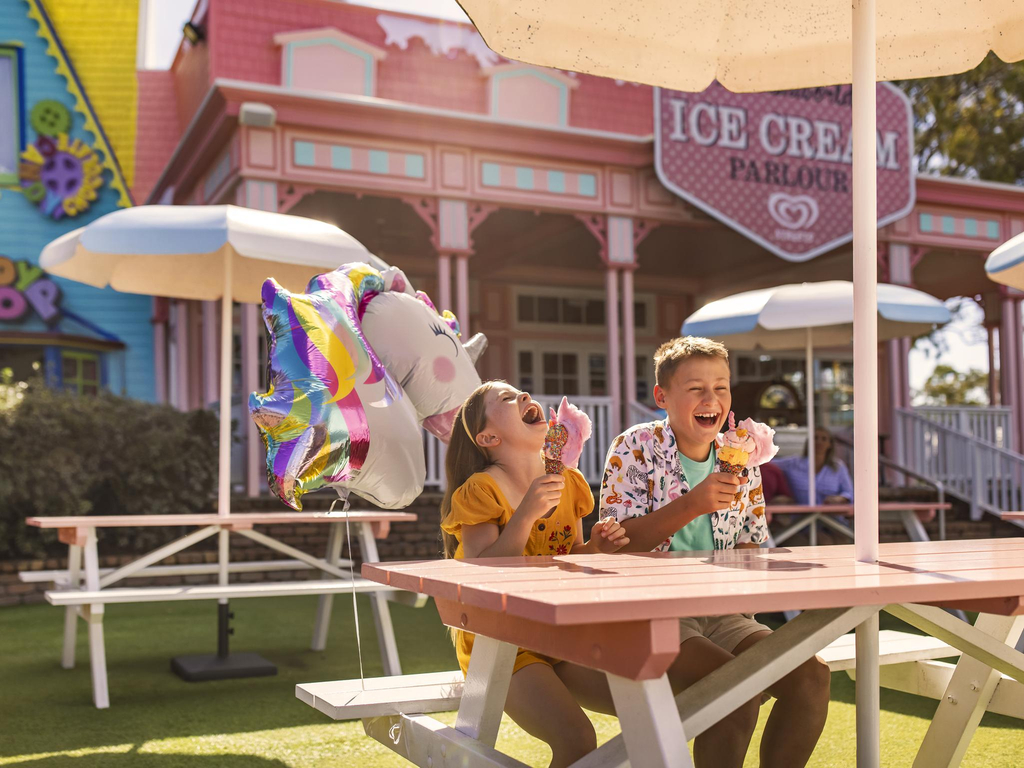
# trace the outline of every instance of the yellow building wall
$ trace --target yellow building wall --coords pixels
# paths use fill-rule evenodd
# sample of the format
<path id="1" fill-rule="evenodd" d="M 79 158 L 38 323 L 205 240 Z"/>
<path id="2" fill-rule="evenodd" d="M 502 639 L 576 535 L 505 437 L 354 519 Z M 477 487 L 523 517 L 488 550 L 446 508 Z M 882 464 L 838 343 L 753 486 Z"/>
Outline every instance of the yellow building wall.
<path id="1" fill-rule="evenodd" d="M 136 49 L 139 15 L 139 0 L 43 0 L 43 4 L 52 22 L 114 151 L 128 185 L 134 182 L 137 109 Z"/>

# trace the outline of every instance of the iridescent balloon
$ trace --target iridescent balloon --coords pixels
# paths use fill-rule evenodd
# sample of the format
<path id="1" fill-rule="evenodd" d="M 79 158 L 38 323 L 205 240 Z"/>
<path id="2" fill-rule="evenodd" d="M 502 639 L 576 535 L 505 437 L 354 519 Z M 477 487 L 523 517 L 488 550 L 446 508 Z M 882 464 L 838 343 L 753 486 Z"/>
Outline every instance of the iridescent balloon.
<path id="1" fill-rule="evenodd" d="M 423 448 L 416 412 L 411 402 L 366 341 L 359 322 L 359 307 L 385 288 L 381 274 L 362 263 L 341 267 L 327 280 L 313 279 L 306 294 L 293 294 L 269 279 L 263 286 L 263 314 L 270 340 L 268 367 L 270 391 L 250 395 L 249 409 L 267 448 L 267 468 L 270 487 L 289 507 L 300 510 L 302 494 L 326 486 L 351 491 L 386 509 L 405 507 L 421 493 L 425 475 Z"/>

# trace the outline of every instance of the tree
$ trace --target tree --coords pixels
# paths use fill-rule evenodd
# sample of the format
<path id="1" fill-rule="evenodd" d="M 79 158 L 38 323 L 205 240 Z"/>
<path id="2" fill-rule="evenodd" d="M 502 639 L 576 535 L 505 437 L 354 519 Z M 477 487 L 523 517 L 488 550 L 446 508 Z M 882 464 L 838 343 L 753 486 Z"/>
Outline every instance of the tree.
<path id="1" fill-rule="evenodd" d="M 988 392 L 989 373 L 973 368 L 965 372 L 944 364 L 938 364 L 924 385 L 919 395 L 925 398 L 928 405 L 942 406 L 965 405 L 988 405 Z"/>
<path id="2" fill-rule="evenodd" d="M 967 72 L 957 75 L 895 82 L 909 98 L 913 106 L 916 148 L 919 171 L 1024 185 L 1024 62 L 1006 64 L 991 52 L 978 66 Z"/>

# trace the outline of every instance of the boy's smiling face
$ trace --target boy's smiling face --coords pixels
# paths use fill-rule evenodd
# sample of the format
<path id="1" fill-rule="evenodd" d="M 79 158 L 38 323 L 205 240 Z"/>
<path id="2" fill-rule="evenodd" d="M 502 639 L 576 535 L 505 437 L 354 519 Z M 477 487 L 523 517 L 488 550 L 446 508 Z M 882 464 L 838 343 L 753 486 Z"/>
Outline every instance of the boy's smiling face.
<path id="1" fill-rule="evenodd" d="M 665 410 L 681 451 L 691 459 L 699 461 L 707 457 L 707 451 L 724 423 L 731 408 L 730 369 L 727 361 L 718 357 L 699 356 L 688 359 L 678 365 L 671 375 L 667 386 L 655 386 L 654 396 L 656 403 Z"/>

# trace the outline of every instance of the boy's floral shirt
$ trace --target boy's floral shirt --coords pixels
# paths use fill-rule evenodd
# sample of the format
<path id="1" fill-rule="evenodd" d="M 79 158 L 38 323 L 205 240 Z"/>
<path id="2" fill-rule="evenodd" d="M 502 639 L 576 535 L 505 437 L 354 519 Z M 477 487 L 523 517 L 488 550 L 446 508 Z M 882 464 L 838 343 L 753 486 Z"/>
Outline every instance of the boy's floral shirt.
<path id="1" fill-rule="evenodd" d="M 689 491 L 675 437 L 666 419 L 635 426 L 615 438 L 608 454 L 600 495 L 600 511 L 602 517 L 612 513 L 618 521 L 639 517 L 660 508 Z M 759 468 L 744 469 L 741 479 L 747 482 L 739 488 L 731 507 L 710 514 L 715 550 L 730 549 L 741 543 L 761 544 L 768 540 L 768 531 L 764 516 L 765 506 Z M 654 551 L 668 551 L 671 541 L 669 537 Z M 721 471 L 717 463 L 715 471 Z"/>

